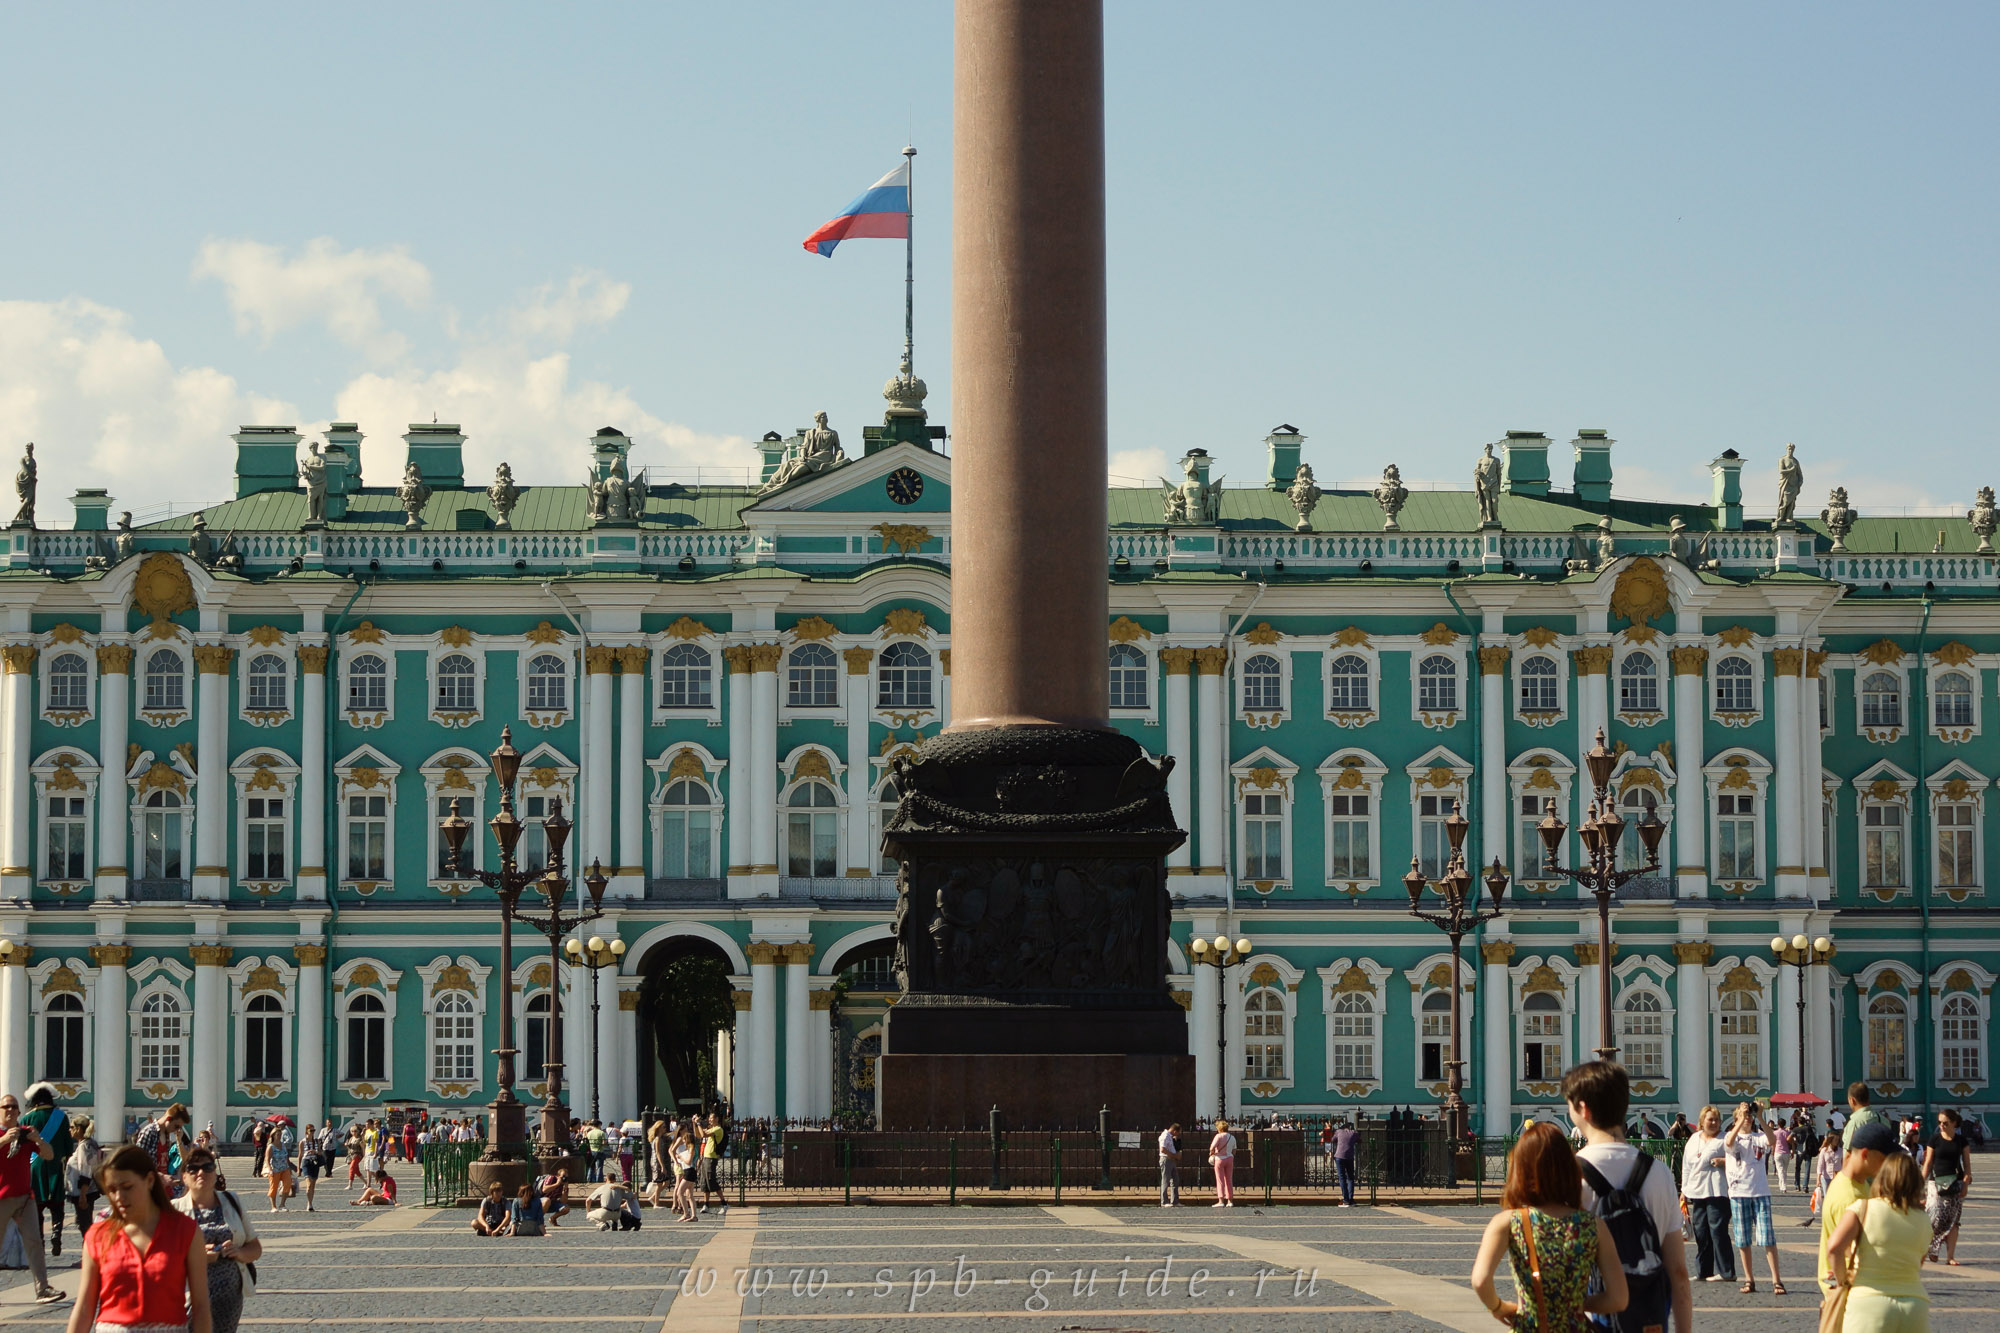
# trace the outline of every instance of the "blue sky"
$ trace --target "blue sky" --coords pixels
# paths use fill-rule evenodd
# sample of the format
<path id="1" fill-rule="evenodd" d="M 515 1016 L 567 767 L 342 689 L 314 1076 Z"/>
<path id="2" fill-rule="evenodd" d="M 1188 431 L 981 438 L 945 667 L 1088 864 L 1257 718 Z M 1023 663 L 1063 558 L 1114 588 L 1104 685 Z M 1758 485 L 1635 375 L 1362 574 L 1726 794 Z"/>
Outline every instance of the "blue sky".
<path id="1" fill-rule="evenodd" d="M 477 475 L 505 456 L 526 482 L 572 481 L 596 426 L 621 425 L 659 474 L 721 476 L 750 462 L 744 442 L 826 411 L 856 445 L 900 349 L 902 247 L 861 241 L 819 260 L 799 240 L 917 144 L 918 368 L 932 384 L 933 420 L 949 422 L 950 9 L 944 0 L 865 4 L 0 6 L 0 453 L 39 441 L 49 515 L 75 484 L 105 484 L 135 509 L 226 494 L 236 424 L 361 419 L 370 482 L 390 481 L 410 419 L 461 420 Z M 1782 443 L 1798 441 L 1812 510 L 1841 481 L 1864 512 L 1971 502 L 1995 422 L 1996 7 L 1237 4 L 1110 1 L 1107 8 L 1112 472 L 1142 478 L 1199 444 L 1242 481 L 1262 472 L 1262 436 L 1279 421 L 1298 424 L 1322 481 L 1361 482 L 1395 460 L 1412 480 L 1464 483 L 1479 446 L 1512 428 L 1611 430 L 1621 493 L 1701 497 L 1708 459 L 1730 446 L 1751 458 L 1751 506 L 1765 505 Z"/>

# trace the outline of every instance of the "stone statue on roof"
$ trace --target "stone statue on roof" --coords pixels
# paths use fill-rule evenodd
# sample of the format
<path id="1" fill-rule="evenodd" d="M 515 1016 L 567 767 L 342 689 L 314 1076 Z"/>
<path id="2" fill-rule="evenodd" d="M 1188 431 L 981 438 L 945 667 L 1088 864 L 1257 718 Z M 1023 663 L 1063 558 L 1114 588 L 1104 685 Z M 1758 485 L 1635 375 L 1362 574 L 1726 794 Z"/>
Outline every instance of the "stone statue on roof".
<path id="1" fill-rule="evenodd" d="M 1845 487 L 1835 486 L 1830 492 L 1828 506 L 1822 512 L 1821 517 L 1832 540 L 1831 551 L 1836 552 L 1846 552 L 1845 539 L 1851 530 L 1857 517 L 1856 513 L 1849 505 L 1848 493 Z"/>
<path id="2" fill-rule="evenodd" d="M 1182 461 L 1185 480 L 1177 485 L 1164 477 L 1160 478 L 1163 489 L 1163 515 L 1166 522 L 1199 526 L 1211 526 L 1218 522 L 1222 495 L 1222 478 L 1209 482 L 1204 481 L 1202 471 L 1207 459 L 1205 451 L 1193 450 Z"/>
<path id="3" fill-rule="evenodd" d="M 1803 483 L 1803 470 L 1795 455 L 1795 444 L 1788 443 L 1779 465 L 1779 492 L 1775 527 L 1795 527 L 1794 511 Z"/>
<path id="4" fill-rule="evenodd" d="M 192 529 L 188 540 L 189 554 L 194 561 L 205 568 L 212 565 L 214 558 L 214 544 L 207 531 L 207 523 L 205 515 L 198 512 L 194 516 Z"/>
<path id="5" fill-rule="evenodd" d="M 115 556 L 114 563 L 122 561 L 136 552 L 136 540 L 132 525 L 133 520 L 131 511 L 121 511 L 113 547 Z"/>
<path id="6" fill-rule="evenodd" d="M 1296 471 L 1294 481 L 1285 494 L 1297 513 L 1298 520 L 1295 526 L 1297 531 L 1308 532 L 1312 530 L 1311 515 L 1322 495 L 1321 489 L 1317 486 L 1312 469 L 1309 464 L 1301 463 Z"/>
<path id="7" fill-rule="evenodd" d="M 494 480 L 487 490 L 487 495 L 497 514 L 496 528 L 500 530 L 511 530 L 511 513 L 518 499 L 520 491 L 513 478 L 510 465 L 503 461 L 497 466 Z"/>
<path id="8" fill-rule="evenodd" d="M 407 461 L 403 480 L 396 493 L 406 513 L 406 530 L 419 530 L 423 527 L 422 511 L 433 491 L 424 481 L 420 466 L 415 460 Z"/>
<path id="9" fill-rule="evenodd" d="M 797 445 L 791 450 L 772 477 L 760 489 L 759 494 L 766 494 L 777 490 L 801 478 L 826 472 L 846 460 L 837 432 L 828 425 L 828 414 L 822 410 L 814 414 L 814 427 L 803 432 Z"/>
<path id="10" fill-rule="evenodd" d="M 325 459 L 319 452 L 319 443 L 315 441 L 308 444 L 308 456 L 300 464 L 300 475 L 308 501 L 308 514 L 304 527 L 323 527 L 326 521 L 327 476 Z"/>
<path id="11" fill-rule="evenodd" d="M 12 526 L 33 528 L 38 478 L 38 467 L 34 455 L 34 446 L 32 442 L 26 445 L 23 459 L 15 479 L 16 491 L 21 503 L 12 521 Z"/>
<path id="12" fill-rule="evenodd" d="M 1398 514 L 1408 498 L 1408 492 L 1401 482 L 1399 466 L 1392 463 L 1385 468 L 1382 479 L 1373 490 L 1372 494 L 1385 515 L 1383 531 L 1399 531 Z"/>
<path id="13" fill-rule="evenodd" d="M 1597 568 L 1604 569 L 1616 559 L 1616 541 L 1610 517 L 1607 515 L 1600 518 L 1596 540 L 1597 556 Z"/>
<path id="14" fill-rule="evenodd" d="M 1978 552 L 1982 554 L 1994 554 L 1992 538 L 2000 521 L 2000 510 L 1996 510 L 1995 491 L 1992 486 L 1983 486 L 1978 489 L 1976 506 L 1967 515 L 1968 520 L 1980 541 Z"/>
<path id="15" fill-rule="evenodd" d="M 1501 468 L 1499 459 L 1495 456 L 1493 444 L 1489 443 L 1484 446 L 1483 456 L 1475 462 L 1474 477 L 1475 493 L 1479 504 L 1482 528 L 1500 526 L 1499 507 Z"/>

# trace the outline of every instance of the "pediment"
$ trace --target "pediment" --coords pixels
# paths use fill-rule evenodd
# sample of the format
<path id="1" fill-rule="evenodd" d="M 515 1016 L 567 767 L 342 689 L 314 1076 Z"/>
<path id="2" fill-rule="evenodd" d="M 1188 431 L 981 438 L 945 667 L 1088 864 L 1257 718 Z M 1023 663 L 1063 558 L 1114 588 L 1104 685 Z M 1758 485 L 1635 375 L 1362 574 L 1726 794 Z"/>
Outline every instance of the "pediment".
<path id="1" fill-rule="evenodd" d="M 828 472 L 796 482 L 761 499 L 741 512 L 746 524 L 762 516 L 803 513 L 904 515 L 915 514 L 939 521 L 948 517 L 950 509 L 950 459 L 910 443 L 897 443 L 865 457 L 854 458 Z M 886 484 L 890 475 L 906 467 L 924 477 L 922 493 L 912 504 L 900 504 L 890 499 Z"/>

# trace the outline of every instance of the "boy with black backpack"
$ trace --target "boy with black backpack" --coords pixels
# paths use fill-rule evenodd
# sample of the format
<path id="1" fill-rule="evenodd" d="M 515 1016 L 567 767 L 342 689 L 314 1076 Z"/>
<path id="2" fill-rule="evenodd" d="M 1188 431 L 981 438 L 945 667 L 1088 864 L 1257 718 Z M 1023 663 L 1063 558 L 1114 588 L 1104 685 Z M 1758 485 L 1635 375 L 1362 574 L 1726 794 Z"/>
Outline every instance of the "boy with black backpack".
<path id="1" fill-rule="evenodd" d="M 1622 1313 L 1596 1318 L 1623 1333 L 1662 1333 L 1670 1310 L 1676 1333 L 1692 1333 L 1691 1291 L 1683 1245 L 1678 1191 L 1671 1171 L 1625 1141 L 1623 1130 L 1630 1099 L 1628 1074 L 1620 1064 L 1595 1060 L 1570 1069 L 1564 1076 L 1561 1093 L 1586 1144 L 1577 1152 L 1583 1180 L 1583 1206 L 1603 1220 L 1617 1246 L 1630 1297 Z"/>

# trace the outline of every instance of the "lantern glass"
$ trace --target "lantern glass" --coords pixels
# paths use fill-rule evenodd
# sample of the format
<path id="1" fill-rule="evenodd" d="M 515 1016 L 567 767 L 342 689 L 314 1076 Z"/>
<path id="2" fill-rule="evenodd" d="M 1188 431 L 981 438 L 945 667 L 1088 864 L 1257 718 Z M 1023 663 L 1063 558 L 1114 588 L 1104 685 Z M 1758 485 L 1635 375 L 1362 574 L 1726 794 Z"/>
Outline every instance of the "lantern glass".
<path id="1" fill-rule="evenodd" d="M 503 795 L 512 792 L 517 777 L 522 755 L 511 743 L 511 727 L 503 727 L 501 743 L 490 755 L 495 778 Z"/>

